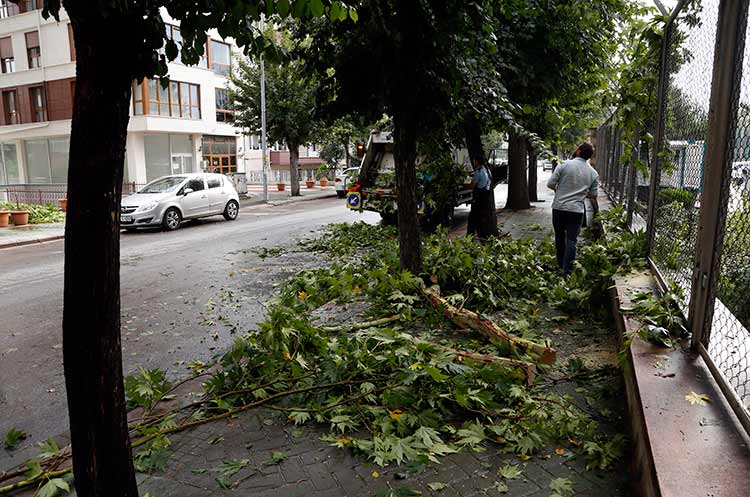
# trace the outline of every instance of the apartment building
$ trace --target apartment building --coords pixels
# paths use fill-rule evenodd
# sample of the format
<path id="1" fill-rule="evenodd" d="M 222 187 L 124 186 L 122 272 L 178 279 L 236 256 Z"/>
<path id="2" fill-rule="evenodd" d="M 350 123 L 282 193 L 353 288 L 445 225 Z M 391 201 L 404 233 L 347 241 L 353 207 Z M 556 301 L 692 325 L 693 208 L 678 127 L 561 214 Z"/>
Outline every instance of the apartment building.
<path id="1" fill-rule="evenodd" d="M 41 17 L 42 0 L 27 0 L 17 5 L 6 0 L 0 0 L 0 188 L 65 191 L 67 176 L 69 142 L 74 93 L 76 56 L 72 29 L 66 14 L 62 12 L 59 22 Z M 223 40 L 215 33 L 210 33 L 206 53 L 197 66 L 185 66 L 178 60 L 169 64 L 170 84 L 164 89 L 156 78 L 133 82 L 133 94 L 127 140 L 124 180 L 128 189 L 167 174 L 206 171 L 235 174 L 255 171 L 254 177 L 260 177 L 261 163 L 260 140 L 258 136 L 243 136 L 240 129 L 233 126 L 234 114 L 230 108 L 226 88 L 237 48 L 231 40 Z M 180 45 L 179 24 L 162 11 L 168 34 Z M 304 147 L 303 154 L 309 156 L 308 147 Z"/>

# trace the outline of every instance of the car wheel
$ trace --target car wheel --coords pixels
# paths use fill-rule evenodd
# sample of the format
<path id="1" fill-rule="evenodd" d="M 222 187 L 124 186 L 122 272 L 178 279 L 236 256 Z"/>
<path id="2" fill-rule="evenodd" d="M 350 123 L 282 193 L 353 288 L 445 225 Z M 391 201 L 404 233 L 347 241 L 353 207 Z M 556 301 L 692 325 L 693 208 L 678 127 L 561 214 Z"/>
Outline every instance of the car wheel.
<path id="1" fill-rule="evenodd" d="M 238 217 L 239 207 L 238 203 L 234 200 L 230 200 L 226 205 L 225 209 L 223 213 L 224 218 L 229 221 L 234 220 Z"/>
<path id="2" fill-rule="evenodd" d="M 182 217 L 180 212 L 176 207 L 171 207 L 165 212 L 162 223 L 163 228 L 168 231 L 172 231 L 178 229 L 182 221 Z"/>

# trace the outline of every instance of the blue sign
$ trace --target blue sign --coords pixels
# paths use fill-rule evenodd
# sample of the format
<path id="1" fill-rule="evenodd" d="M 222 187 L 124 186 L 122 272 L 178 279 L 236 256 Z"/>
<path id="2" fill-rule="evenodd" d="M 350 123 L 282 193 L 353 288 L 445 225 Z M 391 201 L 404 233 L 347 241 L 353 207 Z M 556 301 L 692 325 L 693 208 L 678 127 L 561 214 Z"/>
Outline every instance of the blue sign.
<path id="1" fill-rule="evenodd" d="M 350 192 L 347 197 L 347 208 L 355 210 L 361 210 L 361 194 L 358 192 Z"/>

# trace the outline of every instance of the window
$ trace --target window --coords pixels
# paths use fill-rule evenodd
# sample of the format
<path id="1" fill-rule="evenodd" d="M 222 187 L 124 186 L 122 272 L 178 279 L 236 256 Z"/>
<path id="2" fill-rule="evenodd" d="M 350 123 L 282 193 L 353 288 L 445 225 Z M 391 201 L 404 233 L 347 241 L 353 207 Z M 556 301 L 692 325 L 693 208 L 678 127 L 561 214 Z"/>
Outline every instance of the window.
<path id="1" fill-rule="evenodd" d="M 20 183 L 20 177 L 18 169 L 18 164 L 16 147 L 15 143 L 10 142 L 0 143 L 0 185 L 9 184 L 15 184 Z"/>
<path id="2" fill-rule="evenodd" d="M 5 18 L 14 16 L 19 14 L 20 12 L 19 6 L 9 0 L 0 0 L 0 18 Z"/>
<path id="3" fill-rule="evenodd" d="M 9 125 L 14 124 L 20 124 L 17 94 L 16 90 L 11 90 L 2 92 L 3 98 L 3 102 L 5 117 L 5 124 Z"/>
<path id="4" fill-rule="evenodd" d="M 211 68 L 215 73 L 227 76 L 230 74 L 231 64 L 231 52 L 230 47 L 228 44 L 214 40 L 210 40 L 210 58 Z"/>
<path id="5" fill-rule="evenodd" d="M 196 178 L 189 180 L 185 186 L 185 189 L 190 188 L 194 191 L 200 191 L 205 189 L 203 179 L 199 178 Z"/>
<path id="6" fill-rule="evenodd" d="M 33 122 L 42 122 L 47 121 L 46 98 L 44 87 L 41 86 L 35 87 L 29 89 L 32 112 L 32 118 Z"/>
<path id="7" fill-rule="evenodd" d="M 76 61 L 76 52 L 74 40 L 74 36 L 72 27 L 72 23 L 67 25 L 68 31 L 69 46 L 70 54 L 70 60 L 72 61 Z"/>
<path id="8" fill-rule="evenodd" d="M 178 27 L 170 25 L 166 25 L 167 38 L 174 41 L 177 46 L 178 50 L 177 56 L 174 61 L 181 64 L 181 55 L 182 39 L 180 31 Z"/>
<path id="9" fill-rule="evenodd" d="M 25 141 L 26 157 L 26 165 L 29 183 L 41 183 L 45 184 L 54 183 L 65 183 L 67 179 L 69 156 L 69 138 L 66 137 L 62 138 L 58 138 L 31 140 Z"/>
<path id="10" fill-rule="evenodd" d="M 234 121 L 234 110 L 232 110 L 227 90 L 220 88 L 216 88 L 216 118 L 217 122 L 225 122 L 229 123 Z"/>
<path id="11" fill-rule="evenodd" d="M 207 178 L 208 189 L 217 188 L 221 187 L 222 182 L 220 178 L 221 177 L 211 176 Z"/>
<path id="12" fill-rule="evenodd" d="M 143 81 L 133 83 L 133 109 L 134 115 L 155 115 L 187 119 L 200 119 L 199 85 L 174 81 L 170 81 L 168 87 L 164 88 L 157 79 L 148 79 L 144 85 Z"/>
<path id="13" fill-rule="evenodd" d="M 252 150 L 261 150 L 262 148 L 262 140 L 260 136 L 256 135 L 252 135 L 250 138 L 250 145 Z"/>
<path id="14" fill-rule="evenodd" d="M 15 72 L 15 63 L 14 58 L 11 37 L 6 37 L 4 38 L 0 38 L 0 65 L 3 73 L 10 73 Z"/>
<path id="15" fill-rule="evenodd" d="M 202 147 L 203 159 L 208 162 L 208 172 L 224 174 L 237 172 L 237 156 L 236 137 L 232 136 L 218 136 L 204 135 L 202 141 Z"/>
<path id="16" fill-rule="evenodd" d="M 67 183 L 67 177 L 69 157 L 69 138 L 56 138 L 54 139 L 49 139 L 50 169 L 51 173 L 51 183 Z"/>
<path id="17" fill-rule="evenodd" d="M 22 0 L 19 5 L 21 14 L 22 13 L 28 12 L 40 9 L 44 0 Z"/>
<path id="18" fill-rule="evenodd" d="M 41 52 L 40 48 L 38 31 L 25 33 L 28 63 L 29 69 L 32 69 L 41 67 Z"/>

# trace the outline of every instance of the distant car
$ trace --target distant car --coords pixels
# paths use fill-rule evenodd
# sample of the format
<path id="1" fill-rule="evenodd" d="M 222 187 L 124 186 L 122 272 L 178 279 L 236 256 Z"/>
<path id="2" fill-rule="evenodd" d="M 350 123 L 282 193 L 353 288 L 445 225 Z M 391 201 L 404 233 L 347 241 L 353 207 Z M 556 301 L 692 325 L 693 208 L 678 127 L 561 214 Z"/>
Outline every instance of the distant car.
<path id="1" fill-rule="evenodd" d="M 551 170 L 553 169 L 553 165 L 551 161 L 549 160 L 542 160 L 541 163 L 543 171 Z"/>
<path id="2" fill-rule="evenodd" d="M 360 167 L 351 167 L 353 168 L 348 168 L 343 171 L 335 177 L 335 189 L 339 198 L 345 198 L 348 189 L 356 179 L 359 175 Z"/>
<path id="3" fill-rule="evenodd" d="M 153 181 L 134 194 L 122 199 L 120 223 L 122 227 L 129 231 L 148 226 L 161 226 L 166 230 L 172 231 L 179 228 L 183 220 L 219 215 L 223 215 L 226 220 L 236 220 L 239 212 L 239 198 L 232 181 L 227 177 L 220 174 L 201 173 L 166 176 Z"/>

